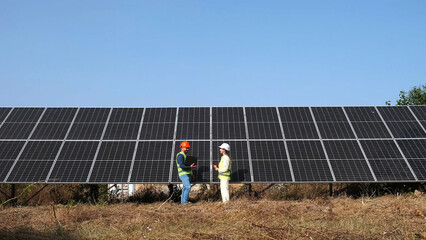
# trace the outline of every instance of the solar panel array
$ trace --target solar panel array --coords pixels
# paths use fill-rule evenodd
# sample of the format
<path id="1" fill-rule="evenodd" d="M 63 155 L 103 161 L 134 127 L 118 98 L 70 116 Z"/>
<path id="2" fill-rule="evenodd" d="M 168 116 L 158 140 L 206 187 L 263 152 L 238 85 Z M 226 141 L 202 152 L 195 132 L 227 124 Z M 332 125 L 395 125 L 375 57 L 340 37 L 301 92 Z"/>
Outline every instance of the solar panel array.
<path id="1" fill-rule="evenodd" d="M 198 156 L 198 165 L 194 172 L 197 182 L 218 182 L 217 173 L 212 168 L 212 163 L 220 161 L 218 146 L 225 142 L 230 144 L 232 161 L 231 182 L 269 182 L 409 182 L 426 181 L 426 106 L 389 106 L 383 107 L 195 107 L 159 108 L 0 108 L 0 183 L 28 183 L 35 182 L 58 183 L 180 183 L 176 167 L 176 155 L 179 151 L 179 142 L 188 141 L 191 145 L 190 155 Z"/>

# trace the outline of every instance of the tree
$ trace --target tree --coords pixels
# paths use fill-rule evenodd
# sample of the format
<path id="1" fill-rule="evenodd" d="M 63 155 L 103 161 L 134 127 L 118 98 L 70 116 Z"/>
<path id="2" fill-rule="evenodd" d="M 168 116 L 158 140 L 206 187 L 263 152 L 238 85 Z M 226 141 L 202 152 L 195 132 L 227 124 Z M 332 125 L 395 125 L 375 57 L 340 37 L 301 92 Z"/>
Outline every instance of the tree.
<path id="1" fill-rule="evenodd" d="M 426 83 L 425 85 L 413 87 L 410 91 L 406 92 L 405 91 L 401 91 L 399 95 L 400 99 L 396 100 L 396 105 L 426 105 Z M 385 103 L 388 105 L 392 105 L 390 104 L 390 100 Z"/>

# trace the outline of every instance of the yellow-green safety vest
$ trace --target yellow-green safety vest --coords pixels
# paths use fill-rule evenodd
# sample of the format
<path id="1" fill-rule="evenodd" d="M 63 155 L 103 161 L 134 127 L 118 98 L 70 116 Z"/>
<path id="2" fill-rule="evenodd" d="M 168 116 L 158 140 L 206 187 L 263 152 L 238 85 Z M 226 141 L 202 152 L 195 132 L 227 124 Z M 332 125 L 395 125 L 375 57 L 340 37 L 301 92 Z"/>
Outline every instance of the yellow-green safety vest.
<path id="1" fill-rule="evenodd" d="M 186 154 L 183 152 L 179 152 L 176 157 L 176 162 L 178 170 L 179 176 L 188 174 L 192 175 L 193 173 L 192 174 L 192 170 L 193 169 L 189 170 L 186 171 L 179 167 L 179 163 L 178 163 L 177 159 L 180 153 L 181 154 L 184 156 L 184 163 L 186 160 Z"/>
<path id="2" fill-rule="evenodd" d="M 220 179 L 227 180 L 231 180 L 231 159 L 229 162 L 229 166 L 227 171 L 222 173 L 219 173 L 219 174 L 218 178 Z M 223 161 L 222 161 L 225 156 L 223 156 L 222 155 L 221 160 L 219 164 L 219 168 L 223 168 L 224 167 L 223 165 Z"/>

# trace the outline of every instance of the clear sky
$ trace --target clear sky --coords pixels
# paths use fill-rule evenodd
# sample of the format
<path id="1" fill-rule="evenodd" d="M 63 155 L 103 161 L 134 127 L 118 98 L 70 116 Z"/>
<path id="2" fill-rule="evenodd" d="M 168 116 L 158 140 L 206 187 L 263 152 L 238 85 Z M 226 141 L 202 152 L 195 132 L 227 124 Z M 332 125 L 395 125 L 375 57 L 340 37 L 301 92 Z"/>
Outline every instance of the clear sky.
<path id="1" fill-rule="evenodd" d="M 396 101 L 399 92 L 426 83 L 426 1 L 361 0 L 264 1 L 236 0 L 164 1 L 96 1 L 54 0 L 33 1 L 0 0 L 0 106 L 106 106 L 151 107 L 168 106 L 331 106 L 384 105 L 386 100 Z"/>

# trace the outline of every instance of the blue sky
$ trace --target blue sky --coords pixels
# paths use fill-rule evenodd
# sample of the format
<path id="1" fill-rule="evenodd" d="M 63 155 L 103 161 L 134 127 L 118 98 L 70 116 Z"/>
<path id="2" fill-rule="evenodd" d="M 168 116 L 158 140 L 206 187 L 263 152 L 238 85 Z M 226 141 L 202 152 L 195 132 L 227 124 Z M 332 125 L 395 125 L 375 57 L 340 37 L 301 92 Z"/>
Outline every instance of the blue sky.
<path id="1" fill-rule="evenodd" d="M 160 106 L 331 106 L 384 105 L 386 100 L 396 101 L 399 92 L 426 83 L 426 1 L 348 1 L 247 1 L 94 1 L 18 1 L 0 0 L 0 100 L 2 106 L 127 106 L 131 107 Z"/>

